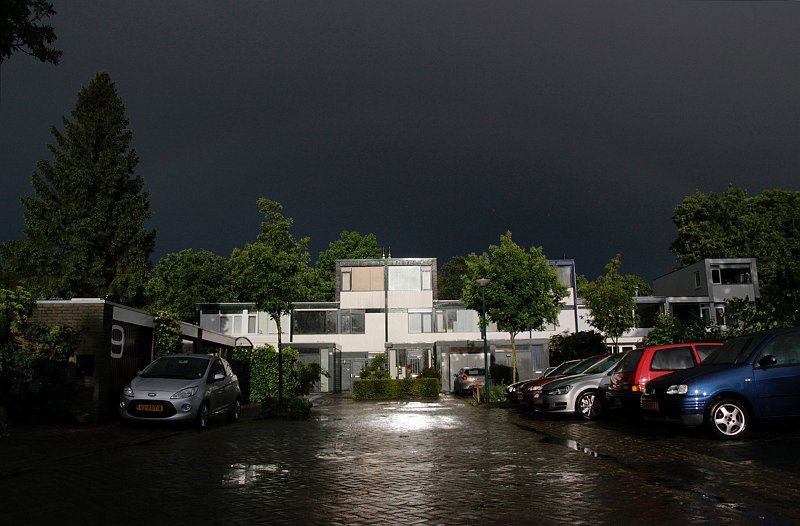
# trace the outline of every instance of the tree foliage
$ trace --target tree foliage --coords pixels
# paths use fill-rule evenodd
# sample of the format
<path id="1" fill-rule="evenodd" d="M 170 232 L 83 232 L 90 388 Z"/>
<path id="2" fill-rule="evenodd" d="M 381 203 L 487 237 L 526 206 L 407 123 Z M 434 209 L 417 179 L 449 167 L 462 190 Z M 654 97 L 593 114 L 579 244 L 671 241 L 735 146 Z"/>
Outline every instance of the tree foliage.
<path id="1" fill-rule="evenodd" d="M 551 336 L 549 340 L 550 365 L 557 365 L 567 360 L 585 358 L 607 352 L 603 335 L 594 331 L 582 331 L 571 334 L 567 332 Z"/>
<path id="2" fill-rule="evenodd" d="M 461 301 L 469 308 L 481 312 L 485 293 L 486 314 L 488 319 L 496 323 L 499 329 L 509 333 L 512 346 L 512 368 L 516 379 L 516 351 L 515 336 L 525 330 L 543 330 L 547 324 L 557 324 L 562 302 L 568 288 L 560 283 L 555 269 L 551 266 L 540 248 L 532 248 L 528 251 L 513 243 L 511 231 L 501 236 L 500 245 L 490 245 L 489 252 L 480 255 L 470 254 L 466 260 L 467 272 L 463 277 Z M 476 280 L 485 278 L 490 280 L 484 291 Z"/>
<path id="3" fill-rule="evenodd" d="M 233 294 L 229 263 L 227 259 L 207 250 L 198 250 L 186 249 L 179 252 L 170 254 L 161 259 L 154 269 L 153 275 L 147 283 L 145 291 L 151 308 L 157 310 L 167 310 L 175 313 L 180 320 L 192 322 L 196 319 L 196 305 L 202 303 L 216 303 L 236 300 Z"/>
<path id="4" fill-rule="evenodd" d="M 319 254 L 313 270 L 310 275 L 311 280 L 307 297 L 308 301 L 334 301 L 336 288 L 336 261 L 343 259 L 373 259 L 382 257 L 382 250 L 378 245 L 375 234 L 362 235 L 358 232 L 343 230 L 340 234 L 339 239 L 329 243 L 328 248 Z"/>
<path id="5" fill-rule="evenodd" d="M 309 238 L 294 238 L 290 231 L 294 220 L 283 216 L 281 204 L 262 197 L 258 202 L 260 210 L 264 216 L 256 242 L 247 245 L 242 249 L 235 249 L 232 254 L 230 260 L 234 290 L 240 300 L 254 303 L 257 309 L 268 313 L 277 325 L 279 360 L 282 355 L 282 336 L 281 317 L 291 311 L 292 301 L 299 297 L 303 297 L 307 288 L 309 254 L 307 250 Z M 282 369 L 279 369 L 279 387 L 278 392 L 280 403 L 283 396 L 283 382 Z"/>
<path id="6" fill-rule="evenodd" d="M 373 357 L 361 370 L 358 377 L 363 380 L 366 379 L 388 379 L 390 376 L 386 364 L 386 359 L 385 355 L 381 354 Z"/>
<path id="7" fill-rule="evenodd" d="M 625 279 L 618 271 L 621 264 L 620 256 L 618 255 L 606 265 L 607 273 L 584 286 L 582 293 L 589 311 L 587 321 L 611 340 L 615 347 L 618 343 L 619 337 L 636 324 L 635 305 L 635 291 L 631 288 L 636 286 L 633 282 Z"/>
<path id="8" fill-rule="evenodd" d="M 41 160 L 31 180 L 35 195 L 21 198 L 25 209 L 25 240 L 8 242 L 2 248 L 5 271 L 30 288 L 37 296 L 55 298 L 100 297 L 135 306 L 143 304 L 143 290 L 150 271 L 149 257 L 154 247 L 155 231 L 145 229 L 145 221 L 150 217 L 149 200 L 142 178 L 133 174 L 138 161 L 135 150 L 130 148 L 132 136 L 123 104 L 109 75 L 101 72 L 80 90 L 71 120 L 63 118 L 64 134 L 52 127 L 56 145 L 47 145 L 54 161 Z"/>
<path id="9" fill-rule="evenodd" d="M 673 219 L 678 231 L 677 239 L 669 246 L 682 267 L 706 258 L 727 258 L 756 257 L 762 302 L 768 305 L 779 325 L 788 326 L 800 325 L 800 315 L 797 307 L 800 303 L 800 192 L 774 189 L 752 197 L 748 196 L 746 190 L 729 187 L 721 194 L 698 192 L 685 198 L 675 209 Z"/>
<path id="10" fill-rule="evenodd" d="M 71 404 L 72 386 L 66 380 L 64 375 L 69 359 L 77 350 L 78 334 L 74 329 L 62 324 L 47 325 L 29 320 L 35 308 L 34 296 L 23 288 L 13 290 L 0 289 L 0 407 L 4 407 L 12 419 L 22 420 L 55 419 L 66 418 Z"/>
<path id="11" fill-rule="evenodd" d="M 699 317 L 683 320 L 672 314 L 667 313 L 659 315 L 653 328 L 643 340 L 643 345 L 664 345 L 688 342 L 720 342 L 724 337 L 717 326 L 712 326 Z"/>
<path id="12" fill-rule="evenodd" d="M 463 278 L 468 272 L 466 262 L 467 258 L 463 256 L 455 256 L 443 264 L 439 270 L 437 278 L 438 298 L 441 299 L 452 299 L 450 300 L 460 299 L 462 294 Z"/>
<path id="13" fill-rule="evenodd" d="M 57 64 L 63 52 L 52 46 L 57 38 L 53 27 L 43 22 L 56 13 L 50 1 L 44 0 L 3 0 L 0 4 L 0 64 L 17 52 L 21 52 L 45 62 Z"/>
<path id="14" fill-rule="evenodd" d="M 183 337 L 178 316 L 167 310 L 160 309 L 153 313 L 154 323 L 154 358 L 181 352 Z"/>

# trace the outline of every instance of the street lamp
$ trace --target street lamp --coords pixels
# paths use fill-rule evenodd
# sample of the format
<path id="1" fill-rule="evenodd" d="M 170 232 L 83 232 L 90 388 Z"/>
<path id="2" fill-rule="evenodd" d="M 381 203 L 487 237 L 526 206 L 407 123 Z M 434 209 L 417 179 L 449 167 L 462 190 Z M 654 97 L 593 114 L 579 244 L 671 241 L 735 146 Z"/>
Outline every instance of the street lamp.
<path id="1" fill-rule="evenodd" d="M 485 287 L 490 283 L 490 279 L 484 278 L 476 279 L 476 283 L 481 287 L 482 301 L 482 334 L 483 340 L 485 372 L 484 396 L 484 400 L 487 404 L 489 401 L 489 371 L 488 350 L 488 346 L 486 332 L 486 312 L 485 291 Z"/>

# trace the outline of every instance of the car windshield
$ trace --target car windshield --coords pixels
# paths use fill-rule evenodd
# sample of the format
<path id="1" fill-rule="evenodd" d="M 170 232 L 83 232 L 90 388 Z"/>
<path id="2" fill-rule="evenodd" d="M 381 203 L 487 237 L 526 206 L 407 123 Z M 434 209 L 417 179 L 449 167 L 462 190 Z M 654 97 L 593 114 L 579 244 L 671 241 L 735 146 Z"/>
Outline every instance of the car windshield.
<path id="1" fill-rule="evenodd" d="M 588 368 L 597 362 L 598 358 L 596 356 L 584 359 L 575 364 L 571 367 L 564 371 L 562 374 L 567 375 L 581 374 L 585 372 Z"/>
<path id="2" fill-rule="evenodd" d="M 579 363 L 577 360 L 569 360 L 571 361 L 566 361 L 562 363 L 558 366 L 547 373 L 548 374 L 542 375 L 545 377 L 549 377 L 563 374 L 563 370 L 564 371 L 574 366 Z"/>
<path id="3" fill-rule="evenodd" d="M 727 342 L 722 346 L 717 348 L 703 360 L 702 365 L 731 365 L 744 363 L 752 353 L 753 349 L 759 345 L 767 336 L 763 334 L 752 334 L 732 339 Z"/>
<path id="4" fill-rule="evenodd" d="M 618 363 L 625 355 L 624 353 L 615 353 L 596 363 L 584 371 L 584 374 L 594 374 L 603 373 L 607 371 L 612 367 Z"/>
<path id="5" fill-rule="evenodd" d="M 209 362 L 207 357 L 168 356 L 160 358 L 151 364 L 142 372 L 141 377 L 149 378 L 197 379 L 203 377 Z"/>

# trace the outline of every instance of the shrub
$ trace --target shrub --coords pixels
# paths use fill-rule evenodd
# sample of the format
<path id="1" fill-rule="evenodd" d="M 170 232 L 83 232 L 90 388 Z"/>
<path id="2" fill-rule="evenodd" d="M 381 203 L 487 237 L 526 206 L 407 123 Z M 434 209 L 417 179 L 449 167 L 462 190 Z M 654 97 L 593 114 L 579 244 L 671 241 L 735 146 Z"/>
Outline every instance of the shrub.
<path id="1" fill-rule="evenodd" d="M 74 329 L 62 324 L 47 325 L 29 320 L 36 303 L 30 294 L 21 287 L 13 291 L 0 288 L 0 406 L 5 407 L 8 419 L 33 421 L 44 420 L 67 420 L 75 386 L 65 378 L 69 358 L 74 354 L 78 344 L 78 334 Z"/>
<path id="2" fill-rule="evenodd" d="M 400 399 L 435 398 L 439 396 L 440 383 L 438 378 L 408 378 L 404 379 L 358 379 L 353 382 L 352 398 L 357 400 Z"/>
<path id="3" fill-rule="evenodd" d="M 425 367 L 419 374 L 418 378 L 430 378 L 441 379 L 441 374 L 439 369 L 431 367 Z"/>
<path id="4" fill-rule="evenodd" d="M 497 383 L 501 383 L 508 384 L 513 383 L 512 380 L 513 369 L 511 367 L 501 364 L 492 364 L 490 367 L 490 377 L 493 382 Z"/>

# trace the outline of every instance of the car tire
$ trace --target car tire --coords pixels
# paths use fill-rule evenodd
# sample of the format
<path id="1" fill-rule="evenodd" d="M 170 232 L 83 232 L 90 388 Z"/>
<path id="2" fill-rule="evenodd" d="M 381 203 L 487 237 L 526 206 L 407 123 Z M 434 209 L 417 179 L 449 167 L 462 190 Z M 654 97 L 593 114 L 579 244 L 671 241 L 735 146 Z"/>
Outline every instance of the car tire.
<path id="1" fill-rule="evenodd" d="M 234 403 L 227 415 L 228 422 L 233 423 L 237 423 L 241 416 L 241 399 L 237 398 Z"/>
<path id="2" fill-rule="evenodd" d="M 196 428 L 200 430 L 204 430 L 208 428 L 210 421 L 210 408 L 208 402 L 203 402 L 200 407 L 196 418 L 195 423 Z"/>
<path id="3" fill-rule="evenodd" d="M 587 420 L 595 420 L 601 417 L 603 409 L 601 401 L 596 391 L 588 391 L 583 393 L 576 399 L 575 406 L 576 414 Z"/>
<path id="4" fill-rule="evenodd" d="M 747 430 L 750 420 L 749 413 L 745 405 L 738 400 L 731 398 L 722 398 L 713 402 L 712 406 L 706 415 L 706 424 L 711 433 L 716 437 L 722 439 L 732 439 L 741 437 Z"/>

